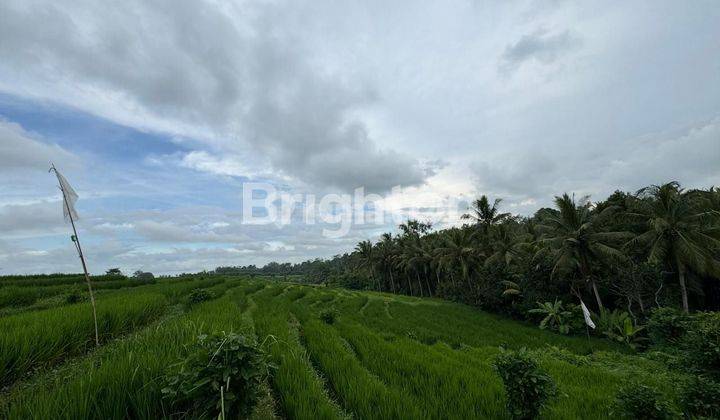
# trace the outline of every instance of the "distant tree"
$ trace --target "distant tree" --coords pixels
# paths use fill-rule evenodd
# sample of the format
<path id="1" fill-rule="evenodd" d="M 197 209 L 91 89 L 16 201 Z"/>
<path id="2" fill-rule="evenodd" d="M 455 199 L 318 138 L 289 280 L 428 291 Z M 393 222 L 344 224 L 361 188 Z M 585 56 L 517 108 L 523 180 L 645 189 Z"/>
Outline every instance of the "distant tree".
<path id="1" fill-rule="evenodd" d="M 511 217 L 511 213 L 500 213 L 498 209 L 503 199 L 495 199 L 491 207 L 489 200 L 484 194 L 480 198 L 475 200 L 470 207 L 471 212 L 462 215 L 462 219 L 474 221 L 482 230 L 486 235 L 490 226 L 500 223 Z"/>
<path id="2" fill-rule="evenodd" d="M 360 242 L 356 247 L 355 251 L 359 258 L 360 264 L 358 266 L 367 268 L 370 274 L 371 279 L 373 284 L 376 284 L 375 268 L 376 258 L 373 245 L 369 240 Z"/>
<path id="3" fill-rule="evenodd" d="M 106 275 L 111 276 L 121 276 L 123 275 L 122 271 L 118 268 L 111 268 L 106 271 Z"/>
<path id="4" fill-rule="evenodd" d="M 459 269 L 462 278 L 470 288 L 471 286 L 470 279 L 471 271 L 474 267 L 479 266 L 481 255 L 478 249 L 473 245 L 472 238 L 472 232 L 467 229 L 457 228 L 453 228 L 446 231 L 444 239 L 444 245 L 437 249 L 437 254 L 441 262 L 440 265 L 446 269 L 452 277 L 454 269 Z"/>

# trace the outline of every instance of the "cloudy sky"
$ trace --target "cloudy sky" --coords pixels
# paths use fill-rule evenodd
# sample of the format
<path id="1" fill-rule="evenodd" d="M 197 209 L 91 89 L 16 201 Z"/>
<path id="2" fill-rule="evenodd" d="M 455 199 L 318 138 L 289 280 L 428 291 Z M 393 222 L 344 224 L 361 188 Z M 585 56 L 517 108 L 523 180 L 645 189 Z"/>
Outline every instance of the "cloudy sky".
<path id="1" fill-rule="evenodd" d="M 217 266 L 301 260 L 349 251 L 358 240 L 372 238 L 393 226 L 357 225 L 341 238 L 323 236 L 323 223 L 309 225 L 296 217 L 287 226 L 243 224 L 242 187 L 247 182 L 264 182 L 282 191 L 317 195 L 352 192 L 357 186 L 382 195 L 401 185 L 404 199 L 422 207 L 406 213 L 433 221 L 432 205 L 483 194 L 504 198 L 505 210 L 529 215 L 563 191 L 601 199 L 616 189 L 630 190 L 675 179 L 690 187 L 720 185 L 720 6 L 716 0 L 607 2 L 454 0 L 433 2 L 377 1 L 243 1 L 127 0 L 123 2 L 4 0 L 0 3 L 0 274 L 80 271 L 61 212 L 61 196 L 47 167 L 54 161 L 78 192 L 79 227 L 92 273 L 116 266 L 165 273 L 211 269 Z M 396 192 L 387 201 L 402 203 Z M 446 217 L 438 225 L 454 223 Z"/>

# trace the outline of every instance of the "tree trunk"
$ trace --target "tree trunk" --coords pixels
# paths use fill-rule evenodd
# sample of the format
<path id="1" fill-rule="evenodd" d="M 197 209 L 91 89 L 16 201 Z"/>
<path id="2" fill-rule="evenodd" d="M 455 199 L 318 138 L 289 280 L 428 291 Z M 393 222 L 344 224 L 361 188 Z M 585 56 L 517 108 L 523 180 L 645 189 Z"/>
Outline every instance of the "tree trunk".
<path id="1" fill-rule="evenodd" d="M 682 263 L 678 261 L 678 269 L 679 281 L 681 290 L 683 310 L 685 313 L 689 313 L 689 309 L 688 296 L 686 287 L 685 276 L 685 268 Z"/>
<path id="2" fill-rule="evenodd" d="M 639 292 L 637 295 L 637 299 L 640 307 L 641 313 L 645 314 L 644 304 L 642 298 L 642 297 Z"/>
<path id="3" fill-rule="evenodd" d="M 420 290 L 420 296 L 423 297 L 424 297 L 423 289 L 422 284 L 422 282 L 420 278 L 419 271 L 416 271 L 416 275 Z"/>
<path id="4" fill-rule="evenodd" d="M 410 296 L 414 296 L 413 290 L 412 287 L 412 283 L 410 275 L 408 275 L 407 277 L 408 287 L 409 285 Z"/>
<path id="5" fill-rule="evenodd" d="M 597 288 L 596 282 L 591 278 L 590 280 L 591 284 L 597 303 L 599 310 L 603 311 L 604 309 L 599 292 Z"/>
<path id="6" fill-rule="evenodd" d="M 392 292 L 394 294 L 396 293 L 395 288 L 394 281 L 392 273 L 392 269 L 391 269 L 387 272 L 389 272 L 391 282 Z"/>

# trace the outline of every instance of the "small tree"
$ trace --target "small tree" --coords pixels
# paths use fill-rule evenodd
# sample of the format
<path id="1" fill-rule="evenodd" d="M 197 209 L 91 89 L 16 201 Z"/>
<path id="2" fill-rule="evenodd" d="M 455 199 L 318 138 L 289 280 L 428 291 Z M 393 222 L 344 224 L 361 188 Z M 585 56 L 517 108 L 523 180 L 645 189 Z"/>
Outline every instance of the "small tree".
<path id="1" fill-rule="evenodd" d="M 544 316 L 540 323 L 539 328 L 544 329 L 549 328 L 558 331 L 563 334 L 568 334 L 570 330 L 570 321 L 572 316 L 572 312 L 565 309 L 563 305 L 562 301 L 557 300 L 553 303 L 549 302 L 542 303 L 537 301 L 538 308 L 529 310 L 529 313 L 534 314 L 539 314 Z"/>
<path id="2" fill-rule="evenodd" d="M 111 276 L 121 276 L 123 275 L 122 271 L 118 268 L 111 268 L 106 271 L 106 275 Z"/>
<path id="3" fill-rule="evenodd" d="M 507 400 L 507 407 L 513 419 L 533 419 L 537 417 L 547 401 L 557 393 L 557 388 L 552 378 L 539 368 L 538 364 L 524 348 L 518 351 L 504 351 L 495 359 L 493 367 L 503 381 Z"/>

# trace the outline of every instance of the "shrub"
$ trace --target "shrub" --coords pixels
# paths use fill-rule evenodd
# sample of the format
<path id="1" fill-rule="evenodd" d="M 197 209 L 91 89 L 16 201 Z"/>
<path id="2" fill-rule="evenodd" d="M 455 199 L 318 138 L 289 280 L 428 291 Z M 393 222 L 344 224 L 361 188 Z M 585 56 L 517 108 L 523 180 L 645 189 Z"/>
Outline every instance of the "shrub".
<path id="1" fill-rule="evenodd" d="M 689 316 L 674 308 L 666 307 L 653 309 L 649 318 L 647 327 L 649 336 L 653 344 L 658 345 L 671 345 L 676 343 L 685 332 L 685 326 L 689 319 Z"/>
<path id="2" fill-rule="evenodd" d="M 85 300 L 84 296 L 82 295 L 80 291 L 76 290 L 75 290 L 66 296 L 65 300 L 67 304 L 73 304 L 81 302 Z"/>
<path id="3" fill-rule="evenodd" d="M 648 339 L 640 334 L 646 328 L 643 326 L 639 326 L 635 324 L 630 316 L 627 312 L 615 310 L 611 311 L 606 310 L 601 312 L 597 323 L 598 331 L 610 339 L 625 344 L 634 349 L 635 349 Z"/>
<path id="4" fill-rule="evenodd" d="M 195 304 L 203 302 L 209 300 L 213 298 L 213 294 L 210 290 L 197 288 L 191 291 L 188 297 L 188 299 L 191 304 Z"/>
<path id="5" fill-rule="evenodd" d="M 709 373 L 717 377 L 720 376 L 720 312 L 707 312 L 695 314 L 686 324 L 686 334 L 681 338 L 681 347 L 684 355 L 690 367 L 694 368 L 695 370 Z"/>
<path id="6" fill-rule="evenodd" d="M 552 378 L 540 369 L 537 363 L 524 348 L 518 351 L 503 351 L 495 360 L 493 366 L 503 381 L 507 400 L 507 408 L 514 419 L 532 419 L 537 417 L 547 401 L 557 393 L 556 386 Z"/>
<path id="7" fill-rule="evenodd" d="M 697 376 L 683 387 L 680 400 L 681 407 L 686 415 L 695 418 L 720 418 L 720 384 L 702 376 Z"/>
<path id="8" fill-rule="evenodd" d="M 649 420 L 657 420 L 677 418 L 678 414 L 662 396 L 658 391 L 650 387 L 637 382 L 631 382 L 620 388 L 613 404 L 611 413 L 613 417 L 626 419 Z"/>
<path id="9" fill-rule="evenodd" d="M 203 334 L 197 337 L 197 341 L 190 347 L 187 357 L 173 367 L 173 371 L 164 376 L 163 398 L 171 403 L 173 409 L 181 411 L 189 418 L 206 417 L 238 418 L 249 414 L 262 394 L 261 385 L 268 375 L 271 367 L 267 362 L 265 354 L 255 341 L 242 335 L 224 332 L 219 334 L 207 335 Z"/>
<path id="10" fill-rule="evenodd" d="M 333 324 L 338 316 L 338 312 L 334 309 L 327 309 L 320 312 L 320 319 L 324 322 L 328 324 Z"/>

